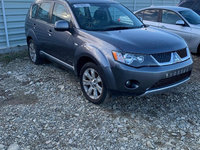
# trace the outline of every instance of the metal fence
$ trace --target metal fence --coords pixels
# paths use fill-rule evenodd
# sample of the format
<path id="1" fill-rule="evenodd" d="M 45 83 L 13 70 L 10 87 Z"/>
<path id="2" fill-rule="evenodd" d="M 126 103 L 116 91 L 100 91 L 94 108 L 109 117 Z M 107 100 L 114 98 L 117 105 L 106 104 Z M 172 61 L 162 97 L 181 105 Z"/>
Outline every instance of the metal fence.
<path id="1" fill-rule="evenodd" d="M 135 11 L 142 8 L 153 6 L 175 6 L 181 1 L 179 0 L 116 0 L 119 2 L 123 4 L 127 7 L 132 11 Z"/>

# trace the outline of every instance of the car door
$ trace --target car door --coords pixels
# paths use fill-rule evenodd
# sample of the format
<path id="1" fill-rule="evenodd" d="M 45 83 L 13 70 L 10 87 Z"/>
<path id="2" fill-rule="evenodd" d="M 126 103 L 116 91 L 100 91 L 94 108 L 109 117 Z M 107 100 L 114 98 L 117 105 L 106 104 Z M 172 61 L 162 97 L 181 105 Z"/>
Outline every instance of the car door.
<path id="1" fill-rule="evenodd" d="M 144 24 L 149 25 L 154 27 L 158 27 L 159 11 L 158 9 L 150 9 L 143 11 L 143 18 L 142 16 Z"/>
<path id="2" fill-rule="evenodd" d="M 186 26 L 180 25 L 176 25 L 176 22 L 180 20 L 183 20 L 184 21 L 177 13 L 169 10 L 163 10 L 162 13 L 161 18 L 161 22 L 159 23 L 159 27 L 163 30 L 174 33 L 180 36 L 184 39 L 185 39 L 186 43 L 187 41 L 189 44 L 192 39 L 191 28 L 189 26 L 185 25 Z"/>
<path id="3" fill-rule="evenodd" d="M 65 3 L 55 2 L 54 7 L 52 12 L 51 23 L 51 24 L 48 29 L 49 35 L 49 39 L 48 37 L 49 43 L 48 53 L 53 56 L 60 60 L 65 62 L 71 65 L 73 65 L 74 47 L 74 39 L 72 33 L 69 31 L 56 31 L 54 28 L 56 21 L 63 20 L 65 20 L 72 24 L 71 19 L 71 15 L 69 12 L 68 7 Z"/>
<path id="4" fill-rule="evenodd" d="M 47 47 L 48 39 L 48 28 L 50 20 L 50 12 L 52 8 L 53 4 L 54 3 L 49 2 L 45 2 L 40 4 L 39 5 L 39 6 L 36 17 L 34 18 L 36 18 L 34 22 L 33 21 L 33 26 L 34 32 L 36 36 L 38 41 L 37 40 L 38 45 L 36 46 L 39 46 L 40 50 L 47 51 Z"/>

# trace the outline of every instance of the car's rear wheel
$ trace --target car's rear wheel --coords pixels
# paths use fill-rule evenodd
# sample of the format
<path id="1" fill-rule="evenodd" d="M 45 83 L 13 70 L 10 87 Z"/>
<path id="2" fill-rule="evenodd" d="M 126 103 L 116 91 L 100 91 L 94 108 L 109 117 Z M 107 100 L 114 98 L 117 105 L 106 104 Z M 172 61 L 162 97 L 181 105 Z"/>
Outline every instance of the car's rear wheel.
<path id="1" fill-rule="evenodd" d="M 95 104 L 99 104 L 104 102 L 108 97 L 108 90 L 105 84 L 104 76 L 102 74 L 99 68 L 93 63 L 86 63 L 82 68 L 80 74 L 80 80 L 81 88 L 85 97 L 91 102 Z"/>
<path id="2" fill-rule="evenodd" d="M 35 64 L 38 65 L 43 63 L 43 57 L 42 59 L 36 46 L 37 45 L 35 45 L 33 40 L 31 38 L 28 42 L 28 52 L 30 60 Z"/>

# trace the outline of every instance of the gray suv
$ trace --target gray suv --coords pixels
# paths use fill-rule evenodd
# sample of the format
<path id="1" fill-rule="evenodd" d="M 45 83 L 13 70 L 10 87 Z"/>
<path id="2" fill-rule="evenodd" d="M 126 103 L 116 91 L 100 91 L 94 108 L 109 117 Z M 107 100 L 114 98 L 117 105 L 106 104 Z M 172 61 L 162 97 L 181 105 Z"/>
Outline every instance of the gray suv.
<path id="1" fill-rule="evenodd" d="M 83 93 L 88 100 L 96 104 L 100 104 L 111 94 L 125 93 L 137 96 L 151 93 L 160 92 L 171 88 L 181 84 L 189 80 L 190 78 L 193 62 L 187 45 L 183 39 L 176 35 L 165 32 L 145 26 L 133 13 L 119 3 L 113 1 L 101 0 L 37 0 L 31 7 L 26 19 L 25 27 L 29 54 L 31 61 L 36 64 L 41 64 L 46 59 L 50 60 L 72 70 L 80 79 L 80 83 Z"/>

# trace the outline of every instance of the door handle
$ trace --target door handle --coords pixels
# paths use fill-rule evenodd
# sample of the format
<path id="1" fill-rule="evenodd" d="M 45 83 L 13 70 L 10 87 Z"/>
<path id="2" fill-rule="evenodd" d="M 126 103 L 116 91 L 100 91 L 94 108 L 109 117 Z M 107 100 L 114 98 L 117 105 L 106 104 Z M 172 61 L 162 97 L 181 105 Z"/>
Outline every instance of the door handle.
<path id="1" fill-rule="evenodd" d="M 33 27 L 35 30 L 36 28 L 36 24 L 34 22 Z"/>
<path id="2" fill-rule="evenodd" d="M 51 28 L 48 32 L 48 35 L 51 36 L 52 36 L 52 32 Z"/>
<path id="3" fill-rule="evenodd" d="M 164 26 L 162 26 L 160 27 L 166 29 L 166 27 Z"/>

